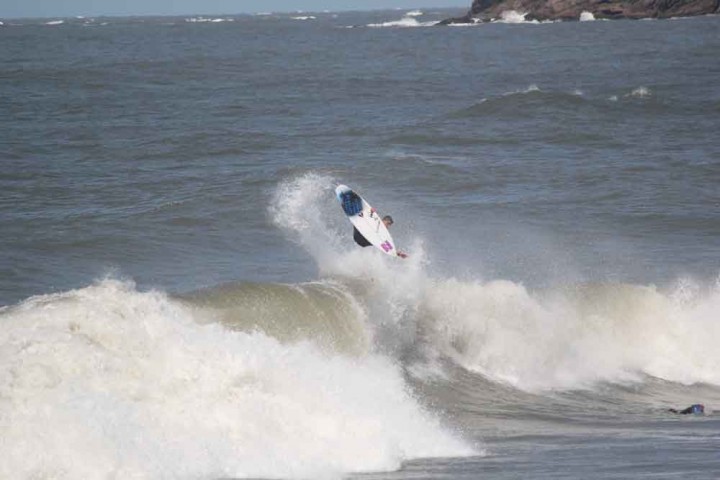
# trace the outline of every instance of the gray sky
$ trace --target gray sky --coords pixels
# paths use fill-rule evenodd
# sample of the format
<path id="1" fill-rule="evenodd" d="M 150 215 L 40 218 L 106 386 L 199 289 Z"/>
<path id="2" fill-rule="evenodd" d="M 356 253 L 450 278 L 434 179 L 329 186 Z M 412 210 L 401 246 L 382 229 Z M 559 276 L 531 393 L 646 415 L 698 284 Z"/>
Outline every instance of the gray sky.
<path id="1" fill-rule="evenodd" d="M 473 0 L 294 0 L 128 0 L 0 0 L 0 18 L 21 17 L 50 17 L 116 15 L 166 15 L 251 13 L 277 11 L 293 11 L 354 10 L 408 8 L 451 7 L 469 8 Z"/>

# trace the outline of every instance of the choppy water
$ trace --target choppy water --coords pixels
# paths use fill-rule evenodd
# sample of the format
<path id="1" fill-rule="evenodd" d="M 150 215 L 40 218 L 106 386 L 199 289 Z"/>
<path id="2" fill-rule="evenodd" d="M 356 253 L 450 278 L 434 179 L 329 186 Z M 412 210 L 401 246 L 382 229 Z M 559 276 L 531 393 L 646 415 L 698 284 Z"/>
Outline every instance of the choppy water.
<path id="1" fill-rule="evenodd" d="M 433 21 L 458 14 L 454 11 L 384 11 L 218 17 L 3 20 L 0 33 L 0 312 L 0 478 L 334 478 L 352 474 L 370 478 L 718 478 L 720 386 L 720 188 L 720 57 L 718 17 L 669 20 L 431 27 Z M 394 238 L 411 257 L 402 262 L 356 246 L 332 191 L 337 182 L 352 185 L 382 212 L 394 215 Z M 669 415 L 665 409 L 704 402 L 709 414 L 691 418 Z"/>

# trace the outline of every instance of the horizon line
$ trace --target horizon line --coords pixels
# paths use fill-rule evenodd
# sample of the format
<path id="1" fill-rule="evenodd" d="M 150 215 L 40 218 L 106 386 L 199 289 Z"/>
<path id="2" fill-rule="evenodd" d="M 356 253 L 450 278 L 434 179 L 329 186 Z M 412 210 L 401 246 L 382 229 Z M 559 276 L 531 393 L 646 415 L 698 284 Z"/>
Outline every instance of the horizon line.
<path id="1" fill-rule="evenodd" d="M 37 19 L 41 20 L 48 19 L 75 19 L 98 18 L 130 18 L 153 17 L 208 16 L 258 16 L 278 14 L 304 13 L 317 14 L 386 11 L 421 10 L 450 10 L 468 8 L 459 6 L 444 6 L 440 7 L 404 7 L 382 8 L 352 8 L 332 10 L 301 10 L 297 9 L 285 10 L 259 11 L 228 13 L 189 12 L 187 13 L 143 13 L 139 14 L 125 13 L 81 14 L 56 15 L 40 16 L 22 16 L 4 15 L 0 14 L 0 19 L 29 20 Z"/>

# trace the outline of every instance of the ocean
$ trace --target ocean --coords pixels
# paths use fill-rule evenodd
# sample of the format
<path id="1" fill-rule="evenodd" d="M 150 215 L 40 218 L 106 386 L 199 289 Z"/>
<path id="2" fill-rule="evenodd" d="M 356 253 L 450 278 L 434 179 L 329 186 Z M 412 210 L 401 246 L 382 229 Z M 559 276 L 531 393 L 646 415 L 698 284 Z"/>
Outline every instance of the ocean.
<path id="1" fill-rule="evenodd" d="M 315 479 L 720 479 L 720 366 L 720 18 L 714 16 L 656 21 L 525 22 L 518 14 L 494 23 L 457 27 L 433 27 L 433 23 L 465 11 L 428 9 L 178 17 L 0 19 L 0 479 L 208 479 L 251 478 Z M 406 260 L 353 244 L 352 230 L 333 193 L 340 182 L 349 185 L 395 222 L 391 231 Z M 706 415 L 677 415 L 667 411 L 704 403 Z"/>

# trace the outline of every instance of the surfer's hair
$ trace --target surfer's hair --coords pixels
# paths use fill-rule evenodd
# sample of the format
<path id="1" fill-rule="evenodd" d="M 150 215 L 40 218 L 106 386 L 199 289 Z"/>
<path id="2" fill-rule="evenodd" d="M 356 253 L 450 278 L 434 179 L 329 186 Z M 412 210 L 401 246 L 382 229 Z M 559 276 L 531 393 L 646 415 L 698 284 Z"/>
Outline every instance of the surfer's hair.
<path id="1" fill-rule="evenodd" d="M 392 225 L 394 222 L 391 216 L 389 215 L 387 215 L 383 217 L 382 220 L 390 225 Z"/>

